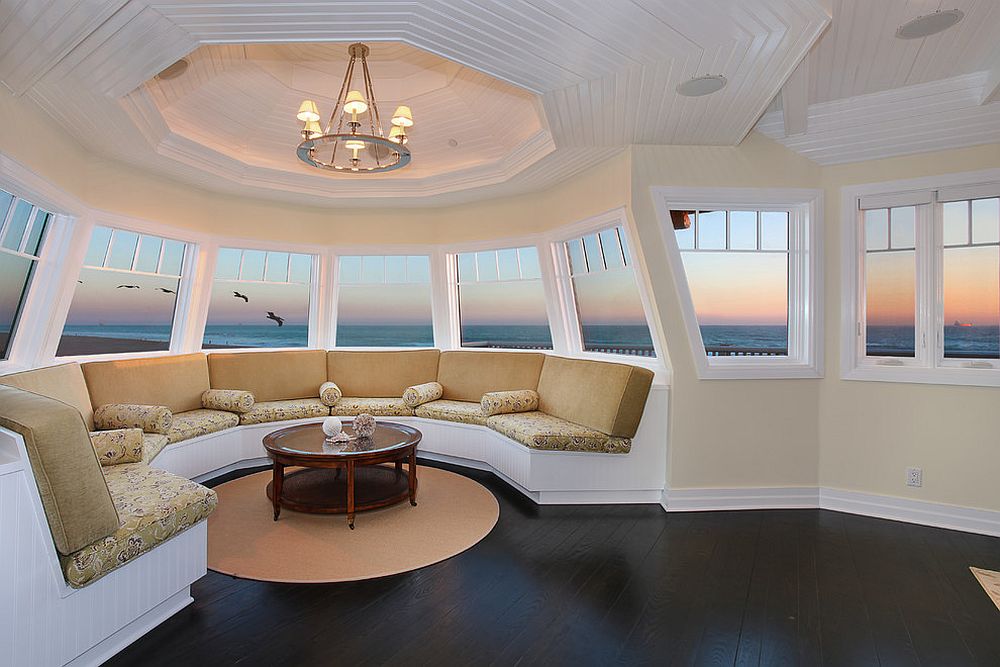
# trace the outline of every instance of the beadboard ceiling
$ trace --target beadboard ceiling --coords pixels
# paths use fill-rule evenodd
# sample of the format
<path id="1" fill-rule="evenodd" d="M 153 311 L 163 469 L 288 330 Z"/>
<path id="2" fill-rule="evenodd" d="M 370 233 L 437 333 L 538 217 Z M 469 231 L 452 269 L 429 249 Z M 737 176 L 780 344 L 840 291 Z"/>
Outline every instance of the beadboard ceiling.
<path id="1" fill-rule="evenodd" d="M 996 102 L 1000 77 L 1000 0 L 823 0 L 834 20 L 794 73 L 787 86 L 756 127 L 759 131 L 821 164 L 834 164 L 1000 141 L 1000 103 Z M 921 39 L 903 40 L 895 37 L 897 28 L 915 17 L 946 9 L 960 9 L 966 16 L 947 31 Z"/>
<path id="2" fill-rule="evenodd" d="M 204 187 L 319 204 L 397 203 L 435 204 L 539 189 L 572 176 L 632 143 L 733 145 L 744 138 L 830 21 L 819 0 L 447 0 L 290 1 L 228 0 L 16 0 L 0 4 L 0 79 L 14 94 L 29 96 L 92 151 Z M 347 42 L 370 43 L 376 91 L 386 109 L 405 99 L 418 121 L 410 140 L 415 156 L 411 168 L 372 177 L 329 174 L 306 168 L 293 155 L 299 128 L 293 117 L 302 97 L 317 99 L 326 110 L 340 85 Z M 708 98 L 683 98 L 674 93 L 676 85 L 696 75 L 725 74 L 730 85 Z M 176 81 L 156 81 L 153 75 L 183 56 L 192 65 Z"/>
<path id="3" fill-rule="evenodd" d="M 14 0 L 0 4 L 0 81 L 15 95 L 27 95 L 93 152 L 174 178 L 226 192 L 322 205 L 437 205 L 546 188 L 612 156 L 628 144 L 736 145 L 754 128 L 823 165 L 1000 141 L 1000 2 L 993 0 L 487 0 L 258 1 L 254 0 Z M 377 176 L 334 175 L 307 168 L 295 159 L 297 102 L 308 96 L 329 110 L 346 61 L 346 44 L 361 40 L 372 45 L 372 73 L 384 113 L 402 101 L 411 105 L 418 123 L 410 138 L 415 157 L 409 168 Z M 962 9 L 966 18 L 949 31 L 922 39 L 898 40 L 894 31 L 909 19 L 941 9 Z M 679 82 L 703 74 L 725 74 L 729 83 L 722 91 L 703 98 L 684 98 L 673 91 Z M 182 56 L 190 60 L 189 70 L 173 81 L 159 81 L 153 75 Z"/>

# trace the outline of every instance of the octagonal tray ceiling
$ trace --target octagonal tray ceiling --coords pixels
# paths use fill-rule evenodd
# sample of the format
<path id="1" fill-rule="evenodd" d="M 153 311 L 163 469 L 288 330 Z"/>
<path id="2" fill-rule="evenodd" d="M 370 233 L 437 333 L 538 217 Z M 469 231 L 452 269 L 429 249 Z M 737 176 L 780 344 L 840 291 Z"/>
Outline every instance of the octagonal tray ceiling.
<path id="1" fill-rule="evenodd" d="M 49 0 L 0 10 L 0 79 L 17 94 L 27 94 L 93 151 L 169 176 L 219 190 L 311 202 L 389 203 L 390 199 L 433 204 L 548 187 L 632 143 L 734 145 L 743 139 L 830 20 L 817 0 L 631 0 L 602 4 L 585 0 L 371 0 L 366 3 L 238 1 Z M 400 101 L 411 105 L 417 123 L 410 140 L 414 158 L 409 168 L 380 175 L 351 176 L 320 172 L 297 162 L 294 152 L 300 126 L 293 116 L 302 98 L 316 99 L 328 114 L 346 63 L 346 43 L 369 42 L 375 91 L 385 115 Z M 705 99 L 680 97 L 674 87 L 693 76 L 722 73 L 730 85 Z M 163 82 L 153 75 L 183 56 L 191 66 L 179 78 Z"/>

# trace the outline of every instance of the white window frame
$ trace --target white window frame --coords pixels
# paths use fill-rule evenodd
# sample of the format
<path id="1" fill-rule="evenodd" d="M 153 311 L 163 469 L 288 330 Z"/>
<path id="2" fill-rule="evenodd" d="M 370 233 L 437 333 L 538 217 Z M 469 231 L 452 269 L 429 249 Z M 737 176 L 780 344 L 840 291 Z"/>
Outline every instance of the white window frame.
<path id="1" fill-rule="evenodd" d="M 822 237 L 823 191 L 818 189 L 698 188 L 670 187 L 651 187 L 651 194 L 656 211 L 670 269 L 676 286 L 688 339 L 699 379 L 770 379 L 823 377 Z M 670 214 L 671 210 L 714 210 L 789 211 L 788 248 L 788 356 L 707 356 Z"/>
<path id="2" fill-rule="evenodd" d="M 550 238 L 550 251 L 553 259 L 555 285 L 567 352 L 574 357 L 631 364 L 647 367 L 662 374 L 668 366 L 666 349 L 659 332 L 647 276 L 642 268 L 641 246 L 637 242 L 625 208 L 621 207 L 558 229 Z M 632 272 L 656 357 L 645 357 L 636 355 L 612 354 L 585 350 L 582 335 L 582 323 L 580 319 L 573 284 L 567 247 L 567 242 L 615 227 L 621 227 L 630 256 Z"/>
<path id="3" fill-rule="evenodd" d="M 1000 386 L 1000 360 L 945 359 L 943 353 L 944 302 L 943 297 L 943 246 L 942 205 L 936 201 L 936 191 L 943 188 L 966 188 L 970 198 L 987 191 L 1000 192 L 1000 168 L 878 183 L 848 186 L 841 189 L 842 250 L 841 375 L 842 379 L 953 385 Z M 864 222 L 859 203 L 863 197 L 868 201 L 885 202 L 887 207 L 903 206 L 910 202 L 929 202 L 916 205 L 916 259 L 915 358 L 867 356 L 865 342 Z"/>
<path id="4" fill-rule="evenodd" d="M 317 254 L 315 248 L 296 245 L 240 240 L 231 241 L 227 239 L 222 242 L 212 241 L 204 243 L 197 268 L 197 285 L 194 291 L 201 297 L 195 307 L 199 316 L 194 318 L 193 327 L 189 334 L 189 346 L 194 347 L 193 351 L 201 351 L 214 354 L 254 351 L 293 351 L 323 347 L 320 321 L 323 311 L 320 288 L 324 263 L 322 254 Z M 264 347 L 204 348 L 204 334 L 207 326 L 212 292 L 216 279 L 215 275 L 219 252 L 223 249 L 246 251 L 260 251 L 266 253 L 283 253 L 305 255 L 311 258 L 309 292 L 309 306 L 307 322 L 307 344 L 303 347 Z M 298 283 L 277 283 L 270 281 L 244 281 L 236 279 L 222 279 L 229 282 L 238 282 L 280 284 L 302 284 Z M 265 253 L 264 275 L 266 276 L 267 258 Z M 238 275 L 242 274 L 242 255 Z"/>
<path id="5" fill-rule="evenodd" d="M 340 290 L 345 286 L 372 284 L 378 283 L 340 283 L 340 262 L 343 257 L 353 257 L 378 256 L 383 258 L 399 256 L 405 257 L 416 256 L 427 256 L 430 264 L 431 316 L 433 347 L 442 348 L 440 341 L 444 335 L 440 330 L 441 325 L 438 313 L 441 297 L 436 287 L 438 279 L 436 275 L 439 262 L 443 260 L 432 246 L 385 246 L 365 246 L 336 248 L 331 254 L 331 273 L 328 284 L 331 295 L 331 316 L 328 332 L 328 348 L 333 349 L 355 351 L 408 351 L 432 348 L 419 346 L 336 346 L 336 339 L 339 314 Z M 390 285 L 396 283 L 382 282 Z"/>

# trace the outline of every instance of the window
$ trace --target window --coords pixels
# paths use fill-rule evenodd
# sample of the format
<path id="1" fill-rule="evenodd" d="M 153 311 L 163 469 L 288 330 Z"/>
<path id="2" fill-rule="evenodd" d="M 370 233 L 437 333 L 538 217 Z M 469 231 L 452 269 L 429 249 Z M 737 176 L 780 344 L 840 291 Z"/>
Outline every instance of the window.
<path id="1" fill-rule="evenodd" d="M 461 343 L 462 347 L 525 349 L 552 349 L 552 339 L 548 321 L 537 247 L 523 247 L 462 253 L 457 255 L 457 276 Z"/>
<path id="2" fill-rule="evenodd" d="M 789 211 L 733 210 L 674 211 L 671 218 L 705 352 L 709 356 L 788 356 L 789 266 Z"/>
<path id="3" fill-rule="evenodd" d="M 821 377 L 823 360 L 821 326 L 821 267 L 820 233 L 823 191 L 807 189 L 710 188 L 655 187 L 653 193 L 672 276 L 677 289 L 687 335 L 699 379 L 764 379 Z"/>
<path id="4" fill-rule="evenodd" d="M 959 174 L 935 188 L 928 179 L 897 184 L 901 191 L 879 190 L 879 186 L 863 186 L 851 194 L 849 214 L 852 218 L 845 247 L 853 250 L 846 274 L 855 280 L 852 329 L 845 331 L 844 376 L 850 378 L 1000 386 L 1000 182 L 969 185 L 952 180 L 964 178 Z"/>
<path id="5" fill-rule="evenodd" d="M 174 316 L 186 250 L 183 242 L 135 232 L 98 226 L 93 231 L 57 351 L 57 356 L 68 356 L 169 350 Z"/>
<path id="6" fill-rule="evenodd" d="M 656 356 L 640 296 L 624 231 L 619 225 L 566 242 L 565 247 L 569 262 L 570 281 L 575 302 L 583 351 L 651 357 Z"/>
<path id="7" fill-rule="evenodd" d="M 409 256 L 398 255 L 382 256 L 343 256 L 339 258 L 339 280 L 336 343 L 337 347 L 432 347 L 434 343 L 432 317 L 430 259 L 427 255 Z"/>
<path id="8" fill-rule="evenodd" d="M 0 359 L 7 359 L 15 332 L 19 315 L 29 288 L 51 214 L 24 200 L 0 189 Z"/>
<path id="9" fill-rule="evenodd" d="M 284 252 L 244 249 L 222 248 L 218 253 L 202 347 L 206 349 L 229 348 L 304 347 L 309 344 L 309 312 L 314 259 L 312 255 Z"/>

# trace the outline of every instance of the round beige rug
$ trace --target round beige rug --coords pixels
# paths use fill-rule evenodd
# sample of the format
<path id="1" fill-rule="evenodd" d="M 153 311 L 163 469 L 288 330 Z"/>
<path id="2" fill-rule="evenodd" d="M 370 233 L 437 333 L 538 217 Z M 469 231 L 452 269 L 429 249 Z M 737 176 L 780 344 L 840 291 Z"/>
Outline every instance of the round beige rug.
<path id="1" fill-rule="evenodd" d="M 350 530 L 344 514 L 305 514 L 283 508 L 278 521 L 273 521 L 272 505 L 264 493 L 271 478 L 270 470 L 250 475 L 214 487 L 220 502 L 208 521 L 208 567 L 217 572 L 254 580 L 291 583 L 316 583 L 349 581 L 380 577 L 413 570 L 447 559 L 475 545 L 491 531 L 499 518 L 499 506 L 492 493 L 476 482 L 460 475 L 435 468 L 421 466 L 418 470 L 419 485 L 416 508 L 405 502 L 387 508 L 357 513 L 355 530 Z"/>

